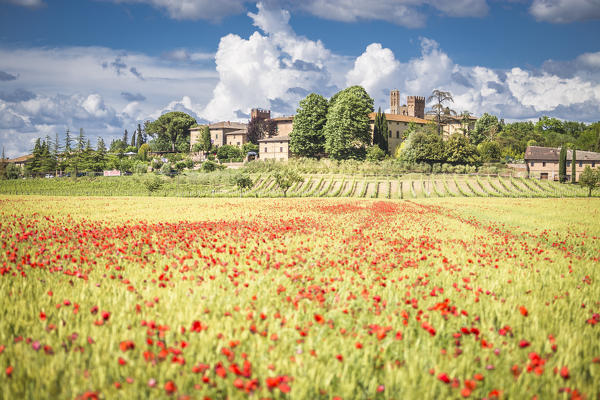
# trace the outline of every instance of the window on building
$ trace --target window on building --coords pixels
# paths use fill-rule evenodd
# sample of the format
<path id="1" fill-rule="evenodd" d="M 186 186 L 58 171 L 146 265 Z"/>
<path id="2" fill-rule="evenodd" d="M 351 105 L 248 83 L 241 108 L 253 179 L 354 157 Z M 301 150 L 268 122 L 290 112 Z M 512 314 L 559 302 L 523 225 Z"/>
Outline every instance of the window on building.
<path id="1" fill-rule="evenodd" d="M 396 133 L 396 138 L 400 138 L 400 134 L 398 130 Z"/>
<path id="2" fill-rule="evenodd" d="M 542 166 L 545 167 L 546 166 L 546 162 L 542 162 Z"/>
<path id="3" fill-rule="evenodd" d="M 392 136 L 392 132 L 393 131 L 389 130 L 389 135 L 390 139 Z"/>
<path id="4" fill-rule="evenodd" d="M 280 147 L 280 152 L 283 152 L 283 147 Z"/>
<path id="5" fill-rule="evenodd" d="M 216 139 L 218 139 L 218 132 L 215 136 Z"/>
<path id="6" fill-rule="evenodd" d="M 595 166 L 595 162 L 592 162 L 592 163 L 591 167 L 594 168 Z"/>
<path id="7" fill-rule="evenodd" d="M 581 160 L 579 163 L 579 167 L 582 167 L 582 163 Z"/>
<path id="8" fill-rule="evenodd" d="M 532 162 L 529 164 L 533 167 L 535 164 L 536 163 Z"/>
<path id="9" fill-rule="evenodd" d="M 268 148 L 266 146 L 264 151 L 265 153 L 268 152 Z"/>
<path id="10" fill-rule="evenodd" d="M 240 142 L 238 140 L 237 145 L 238 146 L 240 146 Z"/>

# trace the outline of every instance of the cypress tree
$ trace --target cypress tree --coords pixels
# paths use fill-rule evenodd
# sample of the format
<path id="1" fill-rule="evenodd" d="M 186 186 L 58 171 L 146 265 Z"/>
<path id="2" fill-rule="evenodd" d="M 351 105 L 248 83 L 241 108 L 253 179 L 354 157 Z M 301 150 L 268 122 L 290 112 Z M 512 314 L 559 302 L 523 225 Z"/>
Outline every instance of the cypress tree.
<path id="1" fill-rule="evenodd" d="M 123 139 L 122 138 L 124 146 L 125 147 L 127 147 L 128 143 L 128 132 L 126 128 L 124 132 Z"/>
<path id="2" fill-rule="evenodd" d="M 561 148 L 559 158 L 559 181 L 562 183 L 566 182 L 566 163 L 567 153 L 564 144 Z"/>
<path id="3" fill-rule="evenodd" d="M 571 173 L 571 183 L 575 184 L 576 182 L 576 151 L 574 147 L 572 150 Z"/>
<path id="4" fill-rule="evenodd" d="M 134 132 L 131 136 L 131 141 L 130 145 L 134 147 L 138 147 L 136 145 L 136 135 L 135 130 Z"/>
<path id="5" fill-rule="evenodd" d="M 137 133 L 137 138 L 136 143 L 138 150 L 143 143 L 144 145 L 144 137 L 143 139 L 141 124 L 138 124 Z"/>

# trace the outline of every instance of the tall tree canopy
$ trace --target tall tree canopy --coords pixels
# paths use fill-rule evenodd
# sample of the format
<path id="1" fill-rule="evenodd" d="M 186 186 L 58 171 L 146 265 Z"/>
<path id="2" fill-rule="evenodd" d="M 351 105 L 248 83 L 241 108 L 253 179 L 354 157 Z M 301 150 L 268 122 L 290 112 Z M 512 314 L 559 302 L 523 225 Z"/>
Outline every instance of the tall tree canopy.
<path id="1" fill-rule="evenodd" d="M 187 142 L 186 148 L 189 147 L 189 130 L 192 125 L 196 124 L 196 120 L 192 117 L 184 112 L 175 111 L 161 115 L 156 121 L 150 122 L 146 122 L 145 127 L 145 132 L 154 138 L 164 141 L 169 142 L 172 151 L 175 151 L 181 143 L 186 144 Z"/>
<path id="2" fill-rule="evenodd" d="M 328 101 L 322 96 L 311 92 L 305 99 L 300 101 L 299 107 L 293 121 L 293 128 L 290 137 L 290 150 L 297 155 L 307 157 L 315 157 L 324 152 L 325 144 L 324 127 L 326 123 L 327 119 Z"/>
<path id="3" fill-rule="evenodd" d="M 491 141 L 495 139 L 500 130 L 500 124 L 497 117 L 487 113 L 485 113 L 476 121 L 474 129 L 469 136 L 472 144 L 476 145 L 486 140 Z"/>
<path id="4" fill-rule="evenodd" d="M 428 103 L 434 102 L 432 109 L 429 114 L 435 116 L 435 120 L 437 127 L 437 133 L 441 135 L 441 126 L 449 116 L 456 115 L 455 111 L 444 105 L 449 102 L 454 102 L 452 94 L 448 91 L 443 91 L 436 89 L 432 93 L 427 100 Z"/>
<path id="5" fill-rule="evenodd" d="M 369 115 L 374 109 L 374 101 L 362 87 L 358 86 L 352 86 L 334 95 L 331 101 L 327 115 L 327 121 L 324 129 L 325 139 L 325 151 L 334 159 L 364 158 L 367 146 L 371 143 L 371 133 Z"/>

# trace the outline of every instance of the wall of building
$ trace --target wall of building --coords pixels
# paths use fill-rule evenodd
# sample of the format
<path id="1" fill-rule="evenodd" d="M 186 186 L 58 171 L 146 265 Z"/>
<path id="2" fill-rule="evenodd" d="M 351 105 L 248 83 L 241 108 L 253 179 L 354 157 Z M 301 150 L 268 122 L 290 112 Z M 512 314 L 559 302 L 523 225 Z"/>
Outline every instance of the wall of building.
<path id="1" fill-rule="evenodd" d="M 559 180 L 559 161 L 534 161 L 528 160 L 527 166 L 529 173 L 529 177 L 537 179 Z M 581 174 L 587 165 L 593 168 L 600 166 L 600 162 L 596 161 L 576 161 L 576 181 L 578 181 Z M 567 171 L 566 171 L 569 181 L 571 178 L 571 165 L 570 161 L 567 161 Z"/>
<path id="2" fill-rule="evenodd" d="M 239 133 L 241 134 L 226 134 L 226 144 L 231 145 L 237 146 L 241 146 L 245 143 L 247 142 L 247 134 L 243 134 Z"/>
<path id="3" fill-rule="evenodd" d="M 388 125 L 388 150 L 389 154 L 394 155 L 397 147 L 401 145 L 402 141 L 403 134 L 408 128 L 408 123 L 399 121 L 387 121 Z M 370 125 L 371 133 L 371 137 L 373 137 L 374 129 L 374 121 Z"/>
<path id="4" fill-rule="evenodd" d="M 291 120 L 287 120 L 283 121 L 276 121 L 277 125 L 276 137 L 277 136 L 289 136 L 292 131 L 293 127 L 293 121 Z"/>
<path id="5" fill-rule="evenodd" d="M 271 140 L 267 142 L 259 142 L 259 154 L 261 160 L 269 160 L 284 161 L 288 160 L 291 155 L 289 149 L 289 140 L 275 141 Z"/>

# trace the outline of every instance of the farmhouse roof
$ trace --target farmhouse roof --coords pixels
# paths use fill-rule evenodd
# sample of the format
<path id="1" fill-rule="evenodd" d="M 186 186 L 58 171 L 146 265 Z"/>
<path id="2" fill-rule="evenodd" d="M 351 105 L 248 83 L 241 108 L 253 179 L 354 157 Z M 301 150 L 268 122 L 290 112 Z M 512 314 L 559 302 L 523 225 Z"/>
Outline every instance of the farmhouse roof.
<path id="1" fill-rule="evenodd" d="M 28 155 L 26 155 L 11 159 L 7 159 L 6 162 L 11 163 L 19 163 L 26 162 L 32 159 L 34 155 L 30 154 Z"/>
<path id="2" fill-rule="evenodd" d="M 410 123 L 411 122 L 419 124 L 426 124 L 430 122 L 424 119 L 416 117 L 394 114 L 387 114 L 386 112 L 385 116 L 387 121 L 402 122 Z M 373 112 L 369 114 L 370 121 L 374 121 L 377 114 L 377 113 Z"/>
<path id="3" fill-rule="evenodd" d="M 289 136 L 275 136 L 268 138 L 260 139 L 259 142 L 289 142 L 290 139 Z"/>
<path id="4" fill-rule="evenodd" d="M 247 128 L 247 124 L 243 123 L 227 121 L 222 121 L 220 122 L 214 123 L 209 125 L 210 130 L 211 129 L 230 128 L 241 129 L 245 129 Z"/>
<path id="5" fill-rule="evenodd" d="M 270 118 L 274 121 L 279 122 L 293 121 L 294 117 L 295 116 L 283 116 L 282 117 Z"/>
<path id="6" fill-rule="evenodd" d="M 556 148 L 536 146 L 527 146 L 524 159 L 533 161 L 537 160 L 550 161 L 558 161 L 560 154 L 560 148 Z M 600 153 L 587 151 L 576 150 L 576 161 L 600 161 Z M 567 160 L 572 160 L 572 150 L 567 150 Z"/>
<path id="7" fill-rule="evenodd" d="M 245 129 L 237 129 L 239 130 L 229 131 L 224 133 L 224 135 L 228 136 L 229 135 L 245 135 L 247 134 L 247 130 Z"/>

